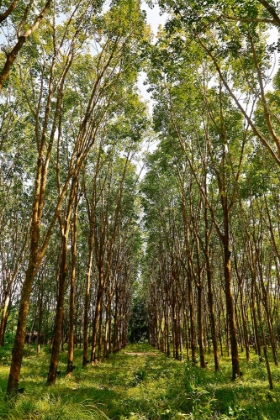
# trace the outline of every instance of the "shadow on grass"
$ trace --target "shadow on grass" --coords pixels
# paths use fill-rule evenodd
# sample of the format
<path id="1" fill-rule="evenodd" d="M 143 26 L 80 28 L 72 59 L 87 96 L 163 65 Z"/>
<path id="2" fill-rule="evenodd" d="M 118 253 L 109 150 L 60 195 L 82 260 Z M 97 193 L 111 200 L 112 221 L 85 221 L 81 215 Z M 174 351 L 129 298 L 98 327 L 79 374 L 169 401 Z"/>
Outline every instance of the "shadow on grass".
<path id="1" fill-rule="evenodd" d="M 246 374 L 233 383 L 230 379 L 231 373 L 230 358 L 223 358 L 221 372 L 215 373 L 213 365 L 213 361 L 209 360 L 207 369 L 201 369 L 186 361 L 181 363 L 165 356 L 148 345 L 129 345 L 125 350 L 109 357 L 103 362 L 94 366 L 81 367 L 81 349 L 76 350 L 75 355 L 76 370 L 69 376 L 65 376 L 67 357 L 67 352 L 62 353 L 60 359 L 60 369 L 62 373 L 55 386 L 47 387 L 46 382 L 50 355 L 46 348 L 37 356 L 35 349 L 29 348 L 23 362 L 20 386 L 25 388 L 24 394 L 18 396 L 13 405 L 6 405 L 5 394 L 9 369 L 10 349 L 0 350 L 0 413 L 0 419 L 19 420 L 23 419 L 66 420 L 109 419 L 113 420 L 136 419 L 158 420 L 163 419 L 192 419 L 203 420 L 225 419 L 280 420 L 280 388 L 275 379 L 275 390 L 269 391 L 267 383 L 265 365 L 259 363 L 257 358 L 253 356 L 250 364 L 241 358 L 242 369 Z M 274 378 L 280 378 L 279 367 L 273 367 Z"/>

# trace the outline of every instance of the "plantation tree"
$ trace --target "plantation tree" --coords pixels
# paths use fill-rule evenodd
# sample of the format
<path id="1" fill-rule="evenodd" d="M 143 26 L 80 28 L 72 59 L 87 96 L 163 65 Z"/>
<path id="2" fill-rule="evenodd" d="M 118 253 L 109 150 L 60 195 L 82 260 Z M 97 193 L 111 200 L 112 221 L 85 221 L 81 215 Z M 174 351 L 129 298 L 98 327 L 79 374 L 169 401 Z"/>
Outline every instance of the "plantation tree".
<path id="1" fill-rule="evenodd" d="M 33 83 L 33 100 L 30 99 L 31 91 L 27 83 L 24 91 L 34 123 L 38 154 L 32 221 L 30 236 L 30 254 L 26 278 L 23 284 L 19 314 L 19 321 L 15 342 L 8 386 L 9 393 L 17 389 L 20 371 L 30 293 L 34 279 L 46 250 L 55 224 L 60 212 L 71 181 L 77 177 L 94 141 L 95 137 L 107 114 L 108 108 L 114 98 L 114 88 L 128 64 L 124 57 L 130 51 L 129 59 L 133 58 L 132 50 L 136 53 L 136 45 L 140 37 L 143 18 L 136 3 L 128 2 L 113 6 L 104 16 L 103 20 L 94 20 L 98 11 L 95 6 L 86 2 L 80 2 L 66 17 L 64 22 L 58 26 L 41 28 L 47 38 L 33 44 L 34 69 L 24 76 Z M 73 92 L 73 80 L 69 72 L 73 64 L 85 53 L 87 36 L 91 36 L 98 53 L 91 61 L 92 75 L 92 84 L 88 85 L 87 98 L 79 101 L 84 110 L 77 126 L 72 127 L 73 133 L 66 131 L 67 123 L 64 128 L 65 111 L 68 115 L 77 108 L 64 101 L 64 92 L 72 88 L 73 96 L 79 98 L 79 89 Z M 59 173 L 58 189 L 56 195 L 55 209 L 43 233 L 40 229 L 44 208 L 49 164 L 54 166 L 63 150 L 66 161 L 66 173 Z M 126 24 L 120 26 L 121 12 L 125 9 L 130 17 Z M 65 146 L 71 134 L 72 138 L 67 150 Z M 24 67 L 20 67 L 22 75 L 26 72 Z M 55 156 L 55 146 L 58 151 Z"/>
<path id="2" fill-rule="evenodd" d="M 277 268 L 279 264 L 279 226 L 278 195 L 275 190 L 278 190 L 278 171 L 275 171 L 274 163 L 270 156 L 265 155 L 263 151 L 259 147 L 251 157 L 250 166 L 241 191 L 244 199 L 243 207 L 242 228 L 245 243 L 244 247 L 248 256 L 248 270 L 251 276 L 252 297 L 252 307 L 255 345 L 259 355 L 261 355 L 261 349 L 260 342 L 266 343 L 265 336 L 269 338 L 275 364 L 277 364 L 277 352 L 275 335 L 278 322 L 277 315 L 278 298 L 277 285 L 279 281 Z M 260 315 L 261 305 L 264 309 L 264 315 Z"/>
<path id="3" fill-rule="evenodd" d="M 120 233 L 122 212 L 122 207 L 124 183 L 127 175 L 129 160 L 129 153 L 123 162 L 118 162 L 118 157 L 115 164 L 120 165 L 120 173 L 116 172 L 117 179 L 114 181 L 112 170 L 113 169 L 111 163 L 108 168 L 108 173 L 100 179 L 101 182 L 106 181 L 106 185 L 99 189 L 99 198 L 96 203 L 95 212 L 94 235 L 94 249 L 96 264 L 98 272 L 97 297 L 95 307 L 95 311 L 93 323 L 92 338 L 91 361 L 94 363 L 96 359 L 97 333 L 98 327 L 98 323 L 102 315 L 102 302 L 104 298 L 104 294 L 109 284 L 112 267 L 112 261 L 117 237 Z M 114 164 L 113 154 L 109 153 L 108 157 Z"/>
<path id="4" fill-rule="evenodd" d="M 2 43 L 2 49 L 6 55 L 2 54 L 1 60 L 0 81 L 0 91 L 1 91 L 11 71 L 13 65 L 19 53 L 24 46 L 27 40 L 36 30 L 42 21 L 49 14 L 52 4 L 52 0 L 44 1 L 21 1 L 16 0 L 9 2 L 1 2 L 0 11 L 0 21 L 2 28 L 2 32 L 6 39 L 6 43 Z"/>
<path id="5" fill-rule="evenodd" d="M 0 346 L 4 346 L 4 338 L 9 312 L 9 307 L 14 299 L 14 295 L 19 285 L 19 281 L 27 249 L 28 225 L 28 218 L 30 209 L 26 201 L 27 195 L 19 179 L 14 175 L 10 183 L 5 176 L 2 179 L 3 183 L 1 187 L 5 185 L 5 188 L 1 188 L 0 194 L 5 193 L 5 204 L 3 205 L 0 223 L 1 235 L 0 243 L 1 291 L 1 313 L 0 336 Z M 7 191 L 9 191 L 10 199 L 8 199 Z"/>
<path id="6" fill-rule="evenodd" d="M 112 251 L 116 238 L 116 234 L 119 228 L 121 218 L 124 217 L 119 207 L 121 205 L 123 184 L 127 177 L 126 173 L 130 158 L 137 149 L 146 125 L 146 119 L 143 105 L 139 101 L 136 94 L 126 90 L 130 78 L 132 82 L 135 76 L 127 74 L 125 91 L 120 91 L 120 97 L 126 101 L 119 103 L 114 109 L 114 119 L 108 122 L 100 140 L 98 148 L 92 156 L 93 160 L 89 159 L 89 168 L 85 170 L 86 176 L 83 185 L 89 225 L 88 240 L 88 265 L 86 277 L 86 286 L 84 310 L 84 346 L 83 365 L 87 365 L 89 309 L 90 300 L 91 274 L 93 260 L 93 254 L 95 254 L 95 262 L 100 274 L 103 270 L 104 262 L 100 261 L 111 247 L 111 260 L 113 256 Z M 116 162 L 119 153 L 128 153 L 121 182 L 118 178 Z M 101 292 L 97 293 L 97 303 L 95 321 L 96 325 L 102 299 Z M 105 284 L 101 289 L 103 297 L 106 290 Z M 105 263 L 111 271 L 110 260 Z M 93 335 L 97 334 L 97 326 Z M 113 293 L 108 293 L 111 298 Z M 106 274 L 110 276 L 110 270 Z"/>
<path id="7" fill-rule="evenodd" d="M 203 206 L 202 200 L 193 175 L 179 145 L 174 142 L 172 137 L 165 136 L 161 141 L 156 152 L 150 157 L 149 162 L 150 171 L 147 177 L 147 184 L 144 189 L 148 201 L 153 196 L 161 193 L 160 185 L 166 183 L 165 179 L 166 175 L 172 184 L 164 188 L 172 192 L 172 200 L 179 206 L 174 214 L 174 205 L 163 204 L 162 199 L 153 198 L 153 202 L 157 203 L 159 215 L 155 217 L 149 205 L 145 206 L 146 211 L 149 215 L 149 230 L 153 229 L 151 223 L 155 223 L 153 219 L 160 220 L 167 216 L 165 209 L 173 209 L 169 217 L 169 221 L 172 225 L 170 232 L 166 235 L 166 239 L 158 238 L 160 251 L 159 264 L 164 266 L 159 271 L 155 270 L 154 276 L 159 276 L 158 280 L 162 289 L 158 291 L 159 295 L 159 305 L 164 308 L 170 304 L 173 312 L 174 325 L 172 329 L 174 333 L 174 339 L 175 357 L 179 357 L 175 348 L 181 348 L 180 342 L 184 342 L 184 335 L 190 336 L 190 344 L 186 339 L 187 355 L 190 345 L 192 362 L 197 364 L 196 353 L 197 341 L 199 345 L 200 363 L 202 367 L 206 367 L 205 354 L 205 335 L 208 324 L 203 317 L 203 309 L 206 304 L 205 299 L 205 271 L 210 270 L 207 274 L 208 296 L 208 305 L 210 314 L 212 339 L 214 348 L 215 368 L 219 369 L 213 295 L 213 281 L 212 276 L 213 264 L 209 250 L 212 227 L 212 223 L 208 221 L 208 215 Z M 164 333 L 167 337 L 162 342 L 163 336 L 159 343 L 160 349 L 169 353 L 168 329 L 169 319 L 169 309 L 167 309 L 164 318 Z M 167 280 L 169 269 L 174 280 L 173 286 L 167 286 Z M 170 244 L 163 250 L 163 243 Z M 148 261 L 153 258 L 149 251 Z M 177 308 L 177 313 L 174 318 L 174 308 Z M 155 193 L 151 187 L 157 185 Z M 171 248 L 174 247 L 174 254 L 172 255 Z M 155 232 L 153 241 L 158 236 Z M 184 330 L 182 338 L 180 329 Z M 170 269 L 167 262 L 170 258 Z M 177 235 L 173 235 L 178 228 Z M 185 232 L 182 239 L 181 232 Z M 203 178 L 206 173 L 201 173 Z M 172 219 L 176 213 L 176 219 Z M 162 257 L 167 253 L 166 258 Z M 153 283 L 156 288 L 159 287 Z"/>
<path id="8" fill-rule="evenodd" d="M 129 317 L 131 313 L 132 296 L 139 280 L 139 259 L 141 252 L 141 232 L 137 225 L 137 221 L 139 214 L 139 202 L 136 195 L 138 177 L 135 172 L 135 168 L 130 167 L 127 176 L 123 192 L 121 225 L 117 239 L 113 250 L 111 282 L 109 291 L 111 295 L 112 302 L 111 308 L 109 305 L 109 311 L 112 315 L 107 321 L 109 324 L 109 329 L 112 333 L 112 343 L 109 347 L 115 352 L 123 348 L 127 343 Z M 105 336 L 104 345 L 106 345 L 106 329 Z"/>
<path id="9" fill-rule="evenodd" d="M 33 128 L 28 118 L 28 110 L 23 100 L 19 84 L 19 78 L 14 77 L 17 86 L 8 88 L 2 98 L 0 106 L 0 134 L 1 138 L 0 149 L 0 226 L 1 234 L 0 241 L 1 263 L 1 310 L 0 345 L 3 345 L 5 329 L 8 315 L 8 309 L 14 300 L 13 296 L 18 287 L 18 281 L 21 276 L 25 261 L 25 257 L 27 249 L 27 242 L 30 212 L 30 192 L 29 183 L 32 178 L 32 174 L 34 162 L 34 147 L 30 138 L 30 134 Z"/>
<path id="10" fill-rule="evenodd" d="M 158 103 L 155 109 L 155 116 L 157 127 L 162 136 L 168 136 L 180 144 L 192 174 L 198 186 L 202 198 L 214 225 L 223 247 L 224 257 L 224 283 L 231 342 L 232 362 L 232 379 L 239 375 L 239 369 L 236 324 L 232 288 L 230 217 L 238 192 L 238 183 L 241 171 L 245 144 L 248 136 L 248 122 L 223 86 L 220 75 L 213 66 L 201 46 L 197 46 L 195 40 L 183 31 L 179 31 L 171 36 L 163 34 L 152 56 L 153 63 L 161 64 L 160 69 L 150 70 L 150 79 L 153 84 L 154 96 Z M 208 189 L 212 191 L 209 196 Z M 200 175 L 204 170 L 204 176 Z"/>
<path id="11" fill-rule="evenodd" d="M 266 0 L 244 1 L 225 1 L 221 2 L 215 1 L 203 2 L 198 1 L 177 2 L 171 1 L 161 2 L 162 8 L 172 12 L 173 16 L 166 25 L 171 33 L 176 28 L 182 28 L 193 37 L 194 42 L 202 48 L 211 60 L 225 88 L 244 117 L 255 136 L 267 150 L 279 166 L 280 159 L 279 119 L 275 109 L 276 98 L 268 86 L 272 78 L 272 70 L 275 63 L 275 52 L 277 48 L 276 42 L 269 44 L 267 31 L 279 26 L 280 19 L 275 6 Z M 251 114 L 255 110 L 257 105 L 263 117 L 263 124 L 261 128 Z"/>
<path id="12" fill-rule="evenodd" d="M 174 185 L 174 177 L 171 170 L 167 170 L 165 165 L 161 165 L 160 153 L 156 153 L 149 158 L 149 170 L 143 183 L 142 190 L 144 194 L 143 201 L 145 212 L 145 227 L 149 233 L 146 257 L 148 267 L 145 276 L 151 279 L 147 287 L 149 296 L 149 316 L 150 342 L 169 355 L 170 351 L 169 334 L 172 334 L 174 343 L 173 352 L 175 358 L 180 359 L 182 352 L 182 339 L 180 329 L 185 292 L 181 277 L 182 269 L 180 261 L 183 251 L 183 245 L 178 207 L 178 201 L 176 185 Z"/>
<path id="13" fill-rule="evenodd" d="M 113 348 L 119 345 L 119 333 L 123 326 L 119 321 L 119 312 L 122 301 L 122 293 L 126 293 L 131 283 L 131 278 L 137 259 L 130 255 L 134 247 L 134 236 L 133 231 L 135 223 L 134 193 L 135 183 L 137 179 L 129 158 L 133 149 L 137 148 L 141 130 L 135 132 L 136 137 L 133 136 L 133 118 L 127 120 L 128 131 L 124 130 L 125 120 L 120 117 L 122 123 L 117 119 L 107 125 L 108 133 L 102 138 L 97 154 L 97 161 L 92 160 L 84 174 L 83 185 L 88 223 L 88 228 L 85 234 L 88 238 L 88 260 L 85 285 L 83 348 L 83 365 L 88 364 L 88 339 L 90 319 L 90 306 L 93 310 L 92 325 L 92 342 L 91 357 L 93 362 L 101 360 L 102 350 L 105 358 L 111 350 L 112 321 L 114 317 Z M 135 122 L 140 123 L 142 109 L 138 105 L 137 110 L 139 114 L 135 114 Z M 120 282 L 125 276 L 124 290 L 120 293 Z M 119 303 L 115 304 L 118 313 L 113 313 L 114 300 Z M 125 302 L 126 306 L 131 300 L 126 295 Z M 123 135 L 122 144 L 119 143 L 119 135 Z M 124 153 L 128 153 L 126 158 L 120 156 Z M 145 117 L 142 123 L 145 128 Z M 104 151 L 104 140 L 107 145 Z M 92 281 L 93 275 L 97 280 Z M 115 130 L 120 129 L 119 133 Z"/>
<path id="14" fill-rule="evenodd" d="M 98 325 L 103 323 L 101 319 L 102 309 L 102 303 L 109 281 L 109 277 L 111 270 L 112 248 L 116 240 L 116 231 L 119 221 L 114 219 L 114 215 L 115 207 L 112 208 L 112 203 L 119 205 L 118 192 L 118 188 L 122 188 L 122 184 L 118 185 L 114 179 L 115 175 L 113 165 L 116 151 L 113 150 L 108 153 L 104 153 L 102 141 L 97 156 L 97 160 L 94 174 L 91 173 L 86 176 L 90 178 L 84 184 L 84 192 L 86 203 L 89 229 L 88 236 L 88 263 L 86 275 L 85 300 L 84 307 L 84 327 L 83 350 L 83 367 L 88 363 L 88 335 L 90 296 L 93 256 L 95 258 L 95 262 L 98 275 L 98 282 L 95 286 L 96 301 L 95 306 L 95 313 L 93 323 L 92 344 L 94 351 L 94 358 L 97 345 Z M 109 256 L 104 255 L 109 252 Z M 115 232 L 112 236 L 112 230 Z M 125 177 L 124 172 L 123 182 Z"/>
<path id="15" fill-rule="evenodd" d="M 74 326 L 75 304 L 76 278 L 77 258 L 77 242 L 78 236 L 77 229 L 78 209 L 79 199 L 78 194 L 76 194 L 73 209 L 73 216 L 71 224 L 71 269 L 70 282 L 69 305 L 69 321 L 68 344 L 68 355 L 67 372 L 68 374 L 73 371 L 74 345 Z"/>
<path id="16" fill-rule="evenodd" d="M 30 254 L 26 276 L 21 293 L 21 299 L 19 311 L 19 321 L 13 351 L 13 355 L 7 391 L 9 393 L 16 391 L 20 373 L 30 295 L 33 281 L 46 250 L 57 216 L 56 211 L 43 240 L 40 235 L 40 227 L 43 215 L 46 185 L 49 165 L 56 134 L 59 114 L 61 110 L 65 78 L 73 60 L 73 50 L 78 34 L 76 30 L 68 41 L 69 26 L 73 21 L 73 14 L 67 22 L 61 38 L 57 40 L 57 27 L 43 28 L 44 34 L 47 39 L 42 39 L 41 43 L 34 43 L 32 50 L 33 57 L 35 56 L 33 67 L 25 76 L 32 84 L 25 83 L 24 90 L 35 129 L 34 136 L 36 143 L 38 155 L 36 173 L 34 181 L 34 197 L 32 209 L 32 218 L 30 234 Z M 69 176 L 58 204 L 59 207 L 66 192 L 69 181 Z M 64 47 L 68 53 L 63 61 L 60 56 Z M 24 64 L 20 69 L 21 78 L 26 71 Z M 54 46 L 55 50 L 50 61 L 48 56 Z M 31 60 L 30 56 L 25 58 Z"/>
<path id="17" fill-rule="evenodd" d="M 105 131 L 111 113 L 120 104 L 121 90 L 118 85 L 122 86 L 125 79 L 128 79 L 132 72 L 136 75 L 137 66 L 138 64 L 135 58 L 127 55 L 129 46 L 133 47 L 133 43 L 137 42 L 137 38 L 140 35 L 137 28 L 137 33 L 131 33 L 130 21 L 125 33 L 119 33 L 119 28 L 115 28 L 115 20 L 123 10 L 119 7 L 111 9 L 111 15 L 105 16 L 103 32 L 112 35 L 112 31 L 116 31 L 116 39 L 110 40 L 98 58 L 102 60 L 102 66 L 101 70 L 98 69 L 102 75 L 103 91 L 98 92 L 101 76 L 97 78 L 92 91 L 89 106 L 93 108 L 86 111 L 92 113 L 89 126 L 86 131 L 83 126 L 88 118 L 88 114 L 84 119 L 79 132 L 77 134 L 77 142 L 74 148 L 79 156 L 76 163 L 76 174 L 78 174 L 82 159 L 86 158 L 99 130 L 101 136 L 107 135 Z M 52 355 L 50 369 L 48 379 L 48 385 L 55 382 L 63 317 L 63 303 L 67 272 L 67 261 L 68 237 L 70 226 L 73 203 L 75 199 L 77 179 L 73 176 L 68 198 L 67 208 L 63 220 L 60 213 L 58 216 L 61 228 L 62 246 L 63 253 L 61 259 L 61 269 L 59 287 L 56 322 L 54 328 L 55 334 L 52 349 Z M 100 306 L 106 281 L 103 284 L 103 263 L 101 261 L 97 263 L 102 294 L 99 289 L 97 292 L 97 305 L 93 335 L 93 348 L 96 347 L 96 337 Z M 111 248 L 116 234 L 112 233 L 111 243 L 106 245 Z M 61 175 L 57 174 L 58 188 L 61 191 L 60 179 Z M 140 15 L 134 10 L 134 17 L 139 22 Z M 118 208 L 119 204 L 117 199 L 117 203 L 116 218 L 118 219 Z M 106 220 L 102 218 L 101 224 L 106 225 Z M 118 48 L 116 56 L 111 54 Z M 59 151 L 57 162 L 59 162 L 59 156 L 63 154 Z M 120 195 L 122 188 L 122 184 L 120 184 Z M 122 179 L 125 180 L 125 171 Z M 102 239 L 102 230 L 99 234 Z M 125 29 L 123 24 L 121 31 Z M 116 220 L 114 231 L 117 225 Z M 100 195 L 104 198 L 100 190 Z M 96 237 L 94 243 L 97 244 Z M 130 61 L 134 58 L 134 62 Z"/>

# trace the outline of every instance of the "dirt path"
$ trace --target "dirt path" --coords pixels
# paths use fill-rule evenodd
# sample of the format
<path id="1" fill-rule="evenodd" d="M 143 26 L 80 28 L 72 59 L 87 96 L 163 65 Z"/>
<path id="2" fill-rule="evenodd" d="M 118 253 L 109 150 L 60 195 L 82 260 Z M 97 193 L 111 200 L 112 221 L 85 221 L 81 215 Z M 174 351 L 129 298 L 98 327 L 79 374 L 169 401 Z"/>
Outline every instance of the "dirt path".
<path id="1" fill-rule="evenodd" d="M 127 355 L 134 356 L 155 356 L 155 357 L 159 355 L 154 352 L 123 352 Z"/>

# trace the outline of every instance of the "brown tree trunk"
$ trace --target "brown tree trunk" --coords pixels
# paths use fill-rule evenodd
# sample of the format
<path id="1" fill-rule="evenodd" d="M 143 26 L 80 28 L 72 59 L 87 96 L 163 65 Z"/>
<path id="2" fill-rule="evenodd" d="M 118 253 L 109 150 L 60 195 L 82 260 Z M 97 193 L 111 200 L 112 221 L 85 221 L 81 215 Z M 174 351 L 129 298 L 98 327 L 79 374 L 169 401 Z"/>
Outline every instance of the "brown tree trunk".
<path id="1" fill-rule="evenodd" d="M 190 318 L 189 316 L 190 326 L 190 337 L 191 343 L 190 343 L 192 359 L 193 364 L 197 364 L 196 355 L 196 332 L 195 327 L 194 310 L 193 299 L 192 280 L 189 272 L 187 276 L 188 280 L 188 296 L 189 300 L 188 305 L 189 303 L 189 310 Z"/>
<path id="2" fill-rule="evenodd" d="M 64 309 L 64 298 L 66 282 L 67 272 L 67 255 L 68 235 L 63 234 L 62 238 L 61 249 L 61 258 L 59 278 L 59 285 L 57 305 L 55 322 L 54 327 L 53 346 L 52 344 L 51 358 L 48 376 L 47 380 L 47 384 L 50 385 L 55 384 L 56 380 L 58 363 L 59 363 L 59 350 L 61 341 L 62 333 L 62 329 Z"/>
<path id="3" fill-rule="evenodd" d="M 39 238 L 40 226 L 46 180 L 45 175 L 45 169 L 43 166 L 42 158 L 39 158 L 37 165 L 37 172 L 35 184 L 35 192 L 32 210 L 32 220 L 30 232 L 30 251 L 28 267 L 26 271 L 26 275 L 22 287 L 18 315 L 18 322 L 14 344 L 12 352 L 12 358 L 7 388 L 7 394 L 13 394 L 17 392 L 19 381 L 25 341 L 27 319 L 33 282 L 38 269 L 38 267 L 42 259 L 42 255 L 39 251 Z"/>
<path id="4" fill-rule="evenodd" d="M 225 235 L 224 240 L 224 268 L 225 284 L 225 288 L 227 311 L 228 322 L 229 328 L 231 348 L 232 366 L 232 380 L 235 380 L 240 374 L 238 348 L 236 329 L 235 315 L 234 308 L 232 292 L 231 262 L 230 260 L 231 254 L 228 243 L 228 237 L 229 236 Z"/>
<path id="5" fill-rule="evenodd" d="M 252 280 L 251 291 L 251 309 L 253 320 L 254 335 L 255 341 L 255 349 L 260 358 L 261 356 L 261 349 L 259 333 L 258 326 L 257 316 L 256 311 L 255 292 L 254 280 Z"/>
<path id="6" fill-rule="evenodd" d="M 37 351 L 38 355 L 40 353 L 40 349 L 42 338 L 41 339 L 42 331 L 43 312 L 43 279 L 41 279 L 42 284 L 40 292 L 39 304 L 38 313 L 38 326 L 37 345 Z"/>
<path id="7" fill-rule="evenodd" d="M 4 346 L 4 339 L 7 322 L 8 316 L 8 311 L 9 307 L 10 299 L 9 293 L 6 293 L 2 310 L 1 322 L 0 327 L 0 347 L 3 346 Z"/>
<path id="8" fill-rule="evenodd" d="M 75 302 L 75 293 L 76 273 L 77 251 L 77 214 L 78 200 L 76 197 L 75 201 L 75 205 L 72 224 L 72 233 L 71 256 L 71 280 L 70 287 L 69 310 L 69 323 L 68 346 L 68 354 L 67 371 L 67 375 L 73 371 L 74 349 L 74 324 Z"/>
<path id="9" fill-rule="evenodd" d="M 118 337 L 119 321 L 118 314 L 119 296 L 118 289 L 116 289 L 115 300 L 114 320 L 113 342 L 113 352 L 116 353 L 119 349 L 119 341 Z"/>
<path id="10" fill-rule="evenodd" d="M 104 350 L 103 357 L 106 358 L 107 358 L 111 351 L 110 345 L 111 339 L 111 317 L 112 319 L 111 313 L 111 309 L 112 309 L 111 305 L 113 293 L 109 291 L 106 306 L 106 310 L 105 329 L 104 346 Z"/>
<path id="11" fill-rule="evenodd" d="M 99 319 L 101 311 L 103 295 L 103 291 L 102 287 L 99 287 L 97 298 L 95 311 L 93 323 L 92 338 L 91 360 L 91 363 L 94 364 L 96 360 L 97 337 L 97 336 L 99 324 Z"/>
<path id="12" fill-rule="evenodd" d="M 243 293 L 241 289 L 240 293 L 241 293 L 240 297 L 241 305 L 241 310 L 243 329 L 244 335 L 244 339 L 246 355 L 246 360 L 249 361 L 250 359 L 250 350 L 248 334 L 247 321 L 245 313 L 246 310 L 245 305 L 243 302 Z"/>
<path id="13" fill-rule="evenodd" d="M 33 24 L 23 35 L 19 36 L 17 42 L 11 51 L 7 54 L 6 61 L 0 74 L 0 91 L 2 90 L 3 86 L 9 75 L 12 66 L 20 50 L 21 50 L 27 39 L 37 28 L 39 24 L 42 20 L 44 16 L 48 11 L 51 5 L 52 0 L 48 0 L 45 4 L 39 15 L 36 18 Z"/>
<path id="14" fill-rule="evenodd" d="M 208 216 L 208 212 L 207 205 L 205 205 L 204 217 L 205 225 L 205 249 L 206 271 L 207 278 L 208 296 L 208 306 L 210 317 L 211 334 L 212 338 L 215 369 L 216 371 L 220 371 L 218 352 L 218 346 L 216 329 L 213 294 L 212 279 L 212 273 L 210 261 L 209 248 L 209 239 Z"/>
<path id="15" fill-rule="evenodd" d="M 19 304 L 18 322 L 16 334 L 12 354 L 12 359 L 9 376 L 7 388 L 7 394 L 12 394 L 17 392 L 19 382 L 21 365 L 22 364 L 23 352 L 25 341 L 27 319 L 30 301 L 31 290 L 35 273 L 36 262 L 32 258 L 29 263 L 29 265 L 26 274 L 25 280 L 22 287 L 20 305 Z"/>
<path id="16" fill-rule="evenodd" d="M 47 385 L 55 384 L 57 373 L 57 369 L 59 361 L 59 347 L 61 342 L 63 329 L 64 305 L 64 299 L 68 266 L 67 260 L 68 250 L 68 242 L 69 232 L 71 225 L 71 217 L 74 204 L 77 198 L 78 179 L 75 175 L 72 180 L 69 198 L 65 216 L 62 218 L 61 208 L 60 207 L 58 216 L 60 224 L 61 242 L 61 256 L 58 287 L 58 296 L 56 314 L 54 329 L 53 343 L 51 351 L 51 357 L 49 371 L 47 381 Z"/>
<path id="17" fill-rule="evenodd" d="M 199 284 L 197 284 L 197 312 L 198 332 L 198 340 L 200 355 L 200 367 L 205 368 L 206 368 L 205 353 L 205 351 L 203 341 L 203 334 L 204 336 L 203 328 L 202 307 L 202 286 L 200 282 Z"/>
<path id="18" fill-rule="evenodd" d="M 82 364 L 84 368 L 88 363 L 88 340 L 89 316 L 90 294 L 91 276 L 92 266 L 93 250 L 93 246 L 92 242 L 93 238 L 93 233 L 91 230 L 88 242 L 89 246 L 88 255 L 88 261 L 86 277 L 85 303 L 84 304 L 84 314 L 83 337 L 83 357 Z"/>
<path id="19" fill-rule="evenodd" d="M 97 357 L 97 361 L 100 362 L 101 360 L 102 346 L 103 334 L 103 314 L 102 305 L 101 308 L 99 319 L 98 339 L 98 344 Z"/>

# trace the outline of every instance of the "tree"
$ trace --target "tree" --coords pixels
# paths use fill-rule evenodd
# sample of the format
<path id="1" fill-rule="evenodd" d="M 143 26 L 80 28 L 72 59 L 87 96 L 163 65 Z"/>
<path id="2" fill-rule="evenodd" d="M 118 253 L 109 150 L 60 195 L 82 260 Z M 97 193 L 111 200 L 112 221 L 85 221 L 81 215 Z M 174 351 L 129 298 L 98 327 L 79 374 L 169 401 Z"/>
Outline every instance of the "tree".
<path id="1" fill-rule="evenodd" d="M 91 4 L 80 2 L 69 14 L 65 23 L 61 25 L 58 32 L 57 27 L 47 28 L 48 33 L 52 38 L 52 42 L 39 45 L 35 57 L 35 63 L 41 59 L 38 49 L 42 48 L 44 52 L 43 61 L 39 67 L 30 72 L 30 76 L 34 76 L 33 82 L 36 87 L 37 108 L 34 109 L 31 101 L 27 102 L 35 121 L 35 135 L 38 150 L 37 171 L 34 187 L 34 196 L 30 237 L 30 254 L 26 276 L 21 293 L 21 300 L 19 312 L 19 321 L 15 342 L 8 386 L 8 393 L 14 392 L 17 388 L 23 351 L 26 323 L 32 284 L 48 245 L 56 222 L 62 209 L 72 180 L 78 177 L 81 168 L 86 159 L 98 132 L 105 122 L 109 107 L 114 100 L 118 101 L 118 97 L 115 93 L 115 86 L 122 81 L 122 74 L 128 67 L 131 71 L 137 67 L 137 60 L 129 67 L 135 57 L 131 52 L 143 34 L 142 29 L 143 19 L 138 7 L 134 2 L 129 2 L 122 5 L 116 5 L 104 15 L 104 27 L 100 27 L 98 20 L 93 29 L 87 25 L 90 18 L 96 16 L 97 10 Z M 81 118 L 72 135 L 72 140 L 66 149 L 66 143 L 71 132 L 67 132 L 67 124 L 65 112 L 74 117 L 75 104 L 63 101 L 67 88 L 73 82 L 69 78 L 72 66 L 84 52 L 87 30 L 94 41 L 101 45 L 100 50 L 92 61 L 93 83 L 87 91 L 87 100 L 83 104 L 79 101 L 82 107 Z M 49 165 L 54 165 L 56 160 L 58 167 L 58 186 L 55 207 L 49 222 L 43 233 L 41 228 L 44 215 L 45 196 L 49 171 Z M 124 25 L 118 26 L 122 18 L 120 13 L 124 6 L 132 19 Z M 63 154 L 66 171 L 61 174 L 60 159 Z M 102 31 L 102 39 L 95 40 L 96 28 Z M 27 101 L 31 92 L 29 87 L 25 90 Z M 51 61 L 48 60 L 48 53 L 54 48 Z M 79 95 L 78 89 L 72 99 Z M 56 159 L 54 154 L 55 146 L 57 150 Z"/>
<path id="2" fill-rule="evenodd" d="M 14 34 L 8 34 L 8 45 L 3 48 L 6 56 L 4 59 L 3 67 L 0 73 L 0 91 L 1 91 L 10 73 L 12 67 L 20 51 L 23 47 L 27 40 L 36 30 L 41 22 L 50 10 L 52 4 L 51 0 L 46 1 L 39 5 L 40 11 L 36 16 L 36 8 L 37 4 L 35 6 L 33 0 L 29 1 L 26 5 L 22 1 L 14 0 L 10 4 L 5 11 L 0 14 L 0 23 L 5 22 L 5 26 L 7 25 L 9 32 L 13 26 L 17 29 Z M 10 47 L 10 39 L 15 37 L 14 45 Z M 38 3 L 42 2 L 34 2 Z"/>

